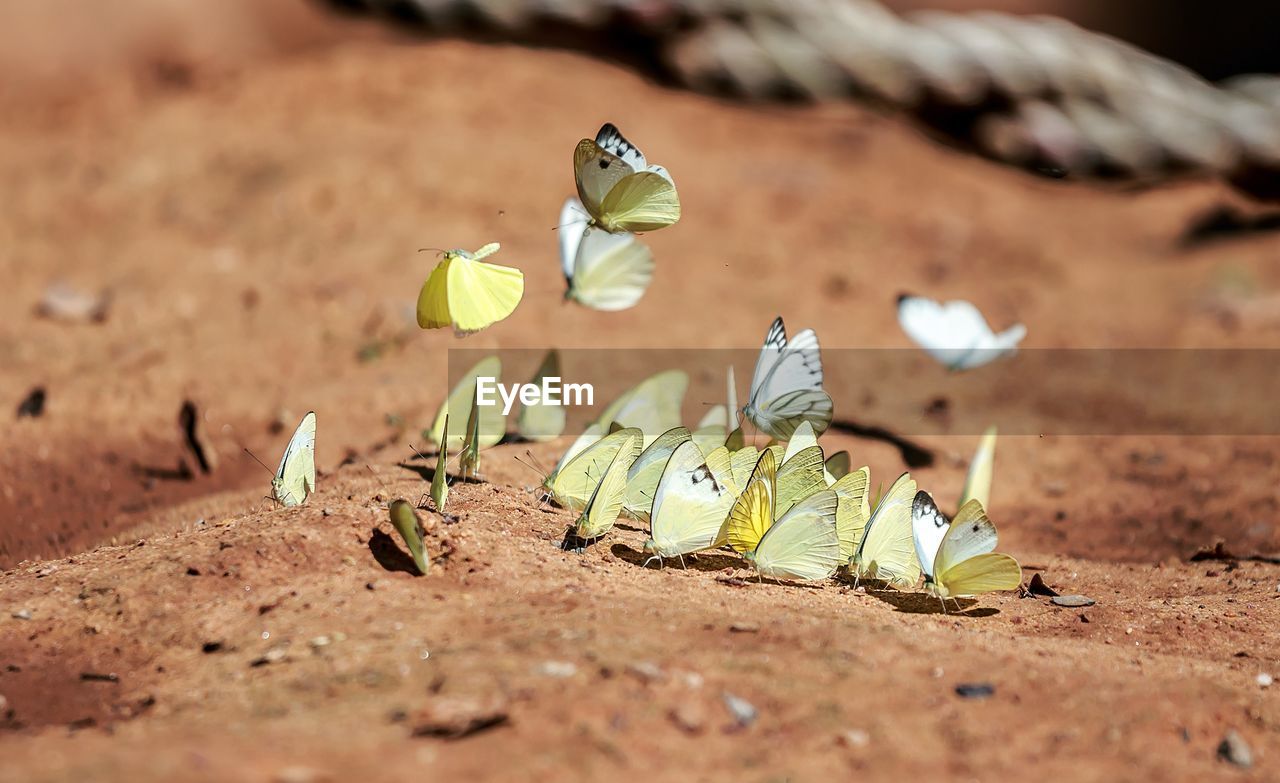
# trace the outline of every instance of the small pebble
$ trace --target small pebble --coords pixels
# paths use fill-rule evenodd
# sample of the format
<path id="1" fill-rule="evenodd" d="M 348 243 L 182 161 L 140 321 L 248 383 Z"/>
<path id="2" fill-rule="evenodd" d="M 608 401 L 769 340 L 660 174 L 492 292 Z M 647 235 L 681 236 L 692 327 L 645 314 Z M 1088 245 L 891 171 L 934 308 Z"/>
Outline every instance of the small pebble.
<path id="1" fill-rule="evenodd" d="M 664 680 L 666 675 L 658 665 L 652 662 L 646 661 L 628 663 L 626 671 L 645 682 L 656 682 Z"/>
<path id="2" fill-rule="evenodd" d="M 316 649 L 322 648 L 331 644 L 331 640 L 329 636 L 325 635 L 321 635 L 310 639 L 308 643 L 311 648 Z"/>
<path id="3" fill-rule="evenodd" d="M 971 699 L 984 699 L 993 696 L 995 692 L 995 686 L 990 683 L 962 683 L 955 686 L 955 693 L 962 698 Z"/>
<path id="4" fill-rule="evenodd" d="M 29 609 L 21 609 L 12 613 L 12 618 L 20 620 L 31 620 L 33 615 Z"/>
<path id="5" fill-rule="evenodd" d="M 1274 682 L 1272 675 L 1265 673 L 1259 673 L 1256 677 L 1257 684 L 1262 688 L 1269 688 Z"/>
<path id="6" fill-rule="evenodd" d="M 860 729 L 852 729 L 842 733 L 838 737 L 838 741 L 843 745 L 854 748 L 865 747 L 870 744 L 870 736 L 867 731 Z"/>
<path id="7" fill-rule="evenodd" d="M 751 725 L 756 719 L 758 714 L 756 708 L 749 702 L 744 699 L 726 691 L 722 695 L 722 699 L 726 707 L 735 721 L 738 727 L 745 728 Z"/>
<path id="8" fill-rule="evenodd" d="M 758 624 L 746 622 L 736 622 L 729 625 L 729 630 L 734 633 L 757 633 L 760 629 Z"/>
<path id="9" fill-rule="evenodd" d="M 436 698 L 411 717 L 413 727 L 412 734 L 419 737 L 435 737 L 445 739 L 457 739 L 505 724 L 509 721 L 506 699 L 496 696 L 457 696 Z"/>
<path id="10" fill-rule="evenodd" d="M 571 662 L 559 661 L 545 661 L 537 667 L 537 673 L 546 676 L 556 678 L 568 678 L 574 676 L 577 670 L 576 665 Z"/>
<path id="11" fill-rule="evenodd" d="M 1217 749 L 1218 758 L 1241 768 L 1250 768 L 1253 764 L 1253 757 L 1252 750 L 1242 737 L 1233 729 L 1227 731 Z"/>
<path id="12" fill-rule="evenodd" d="M 1083 595 L 1076 594 L 1055 596 L 1050 599 L 1053 604 L 1064 607 L 1077 608 L 1091 606 L 1095 604 L 1095 600 Z"/>
<path id="13" fill-rule="evenodd" d="M 706 722 L 705 713 L 701 705 L 691 702 L 684 702 L 671 710 L 669 716 L 672 722 L 680 729 L 689 734 L 697 734 L 702 732 Z"/>
<path id="14" fill-rule="evenodd" d="M 332 516 L 334 512 L 332 509 L 326 507 L 322 509 L 322 516 L 327 517 Z"/>

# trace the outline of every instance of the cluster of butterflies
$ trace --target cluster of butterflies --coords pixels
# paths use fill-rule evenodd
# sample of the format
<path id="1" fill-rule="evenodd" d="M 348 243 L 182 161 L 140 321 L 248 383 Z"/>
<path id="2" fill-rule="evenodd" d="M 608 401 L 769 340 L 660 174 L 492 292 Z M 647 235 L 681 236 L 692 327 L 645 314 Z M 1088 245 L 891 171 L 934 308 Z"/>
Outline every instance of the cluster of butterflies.
<path id="1" fill-rule="evenodd" d="M 593 139 L 581 139 L 573 157 L 578 198 L 569 198 L 562 207 L 559 226 L 561 262 L 566 282 L 565 298 L 598 310 L 613 311 L 631 308 L 642 298 L 652 278 L 654 263 L 652 253 L 634 234 L 662 229 L 679 221 L 681 210 L 674 180 L 664 167 L 649 164 L 642 152 L 611 124 L 605 124 Z M 460 336 L 478 331 L 512 315 L 524 293 L 524 275 L 520 270 L 485 261 L 501 248 L 493 242 L 473 252 L 458 249 L 446 251 L 422 287 L 417 304 L 417 320 L 422 329 L 452 327 Z"/>

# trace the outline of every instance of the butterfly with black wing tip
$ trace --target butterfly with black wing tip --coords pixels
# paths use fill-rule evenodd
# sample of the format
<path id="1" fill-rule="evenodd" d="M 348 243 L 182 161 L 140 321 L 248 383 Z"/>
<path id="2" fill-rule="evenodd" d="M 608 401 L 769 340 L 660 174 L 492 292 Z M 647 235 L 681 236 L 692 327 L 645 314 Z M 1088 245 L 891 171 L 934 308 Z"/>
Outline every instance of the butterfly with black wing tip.
<path id="1" fill-rule="evenodd" d="M 583 139 L 578 143 L 574 157 L 575 178 L 579 197 L 588 215 L 590 224 L 611 233 L 652 231 L 672 225 L 680 219 L 681 209 L 674 181 L 664 167 L 649 164 L 639 149 L 625 138 L 613 124 L 607 122 L 598 132 L 595 139 Z"/>
<path id="2" fill-rule="evenodd" d="M 777 317 L 768 331 L 755 368 L 748 400 L 742 411 L 759 431 L 777 440 L 788 440 L 802 422 L 809 421 L 817 435 L 823 433 L 832 421 L 833 405 L 830 396 L 822 389 L 823 375 L 818 338 L 812 329 L 800 331 L 789 343 L 782 317 Z"/>
<path id="3" fill-rule="evenodd" d="M 984 365 L 1015 352 L 1018 344 L 1026 336 L 1026 326 L 1017 324 L 999 333 L 995 333 L 977 308 L 968 301 L 954 300 L 941 303 L 925 297 L 903 294 L 898 297 L 898 319 L 905 333 L 933 358 L 949 369 L 955 371 L 972 369 Z"/>
<path id="4" fill-rule="evenodd" d="M 977 500 L 970 500 L 963 505 L 953 520 L 947 520 L 927 492 L 918 491 L 912 505 L 912 527 L 917 553 L 929 593 L 941 599 L 945 613 L 947 599 L 976 596 L 983 593 L 1018 588 L 1023 578 L 1017 560 L 1006 554 L 993 552 L 999 542 L 996 529 Z"/>

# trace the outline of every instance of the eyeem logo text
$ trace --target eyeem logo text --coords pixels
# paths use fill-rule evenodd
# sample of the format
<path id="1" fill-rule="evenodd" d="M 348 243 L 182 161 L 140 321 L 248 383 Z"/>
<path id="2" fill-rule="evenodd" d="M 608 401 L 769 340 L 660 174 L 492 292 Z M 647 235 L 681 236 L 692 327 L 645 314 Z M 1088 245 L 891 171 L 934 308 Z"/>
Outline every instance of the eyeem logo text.
<path id="1" fill-rule="evenodd" d="M 560 377 L 544 377 L 541 384 L 523 383 L 504 385 L 495 378 L 481 376 L 476 379 L 476 401 L 479 406 L 493 406 L 499 404 L 500 397 L 504 416 L 509 414 L 517 398 L 523 406 L 542 405 L 561 407 L 594 405 L 594 390 L 592 384 L 562 384 Z"/>

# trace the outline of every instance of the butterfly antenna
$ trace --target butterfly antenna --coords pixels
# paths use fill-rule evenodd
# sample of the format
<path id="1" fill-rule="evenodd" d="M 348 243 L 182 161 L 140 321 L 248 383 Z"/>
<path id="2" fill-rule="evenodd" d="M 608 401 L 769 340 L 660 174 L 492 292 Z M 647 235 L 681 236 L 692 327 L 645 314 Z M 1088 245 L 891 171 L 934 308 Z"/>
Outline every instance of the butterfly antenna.
<path id="1" fill-rule="evenodd" d="M 446 252 L 445 250 L 437 248 L 419 248 L 417 252 L 435 252 L 439 254 L 442 254 Z"/>
<path id="2" fill-rule="evenodd" d="M 387 486 L 381 479 L 371 466 L 366 462 L 366 468 L 375 478 L 375 479 L 383 489 L 388 497 L 390 497 L 392 493 Z"/>
<path id="3" fill-rule="evenodd" d="M 526 454 L 531 461 L 541 470 L 544 476 L 549 475 L 550 471 L 547 471 L 540 461 L 537 458 L 530 450 L 526 449 Z"/>
<path id="4" fill-rule="evenodd" d="M 418 458 L 425 460 L 426 458 L 424 454 L 417 449 L 412 443 L 408 443 L 409 448 L 413 451 Z"/>
<path id="5" fill-rule="evenodd" d="M 519 455 L 515 455 L 513 458 L 519 463 L 539 475 L 540 478 L 545 479 L 547 474 L 541 472 L 533 465 L 521 459 Z"/>
<path id="6" fill-rule="evenodd" d="M 258 458 L 246 446 L 243 450 L 270 473 L 274 476 L 275 472 Z"/>

